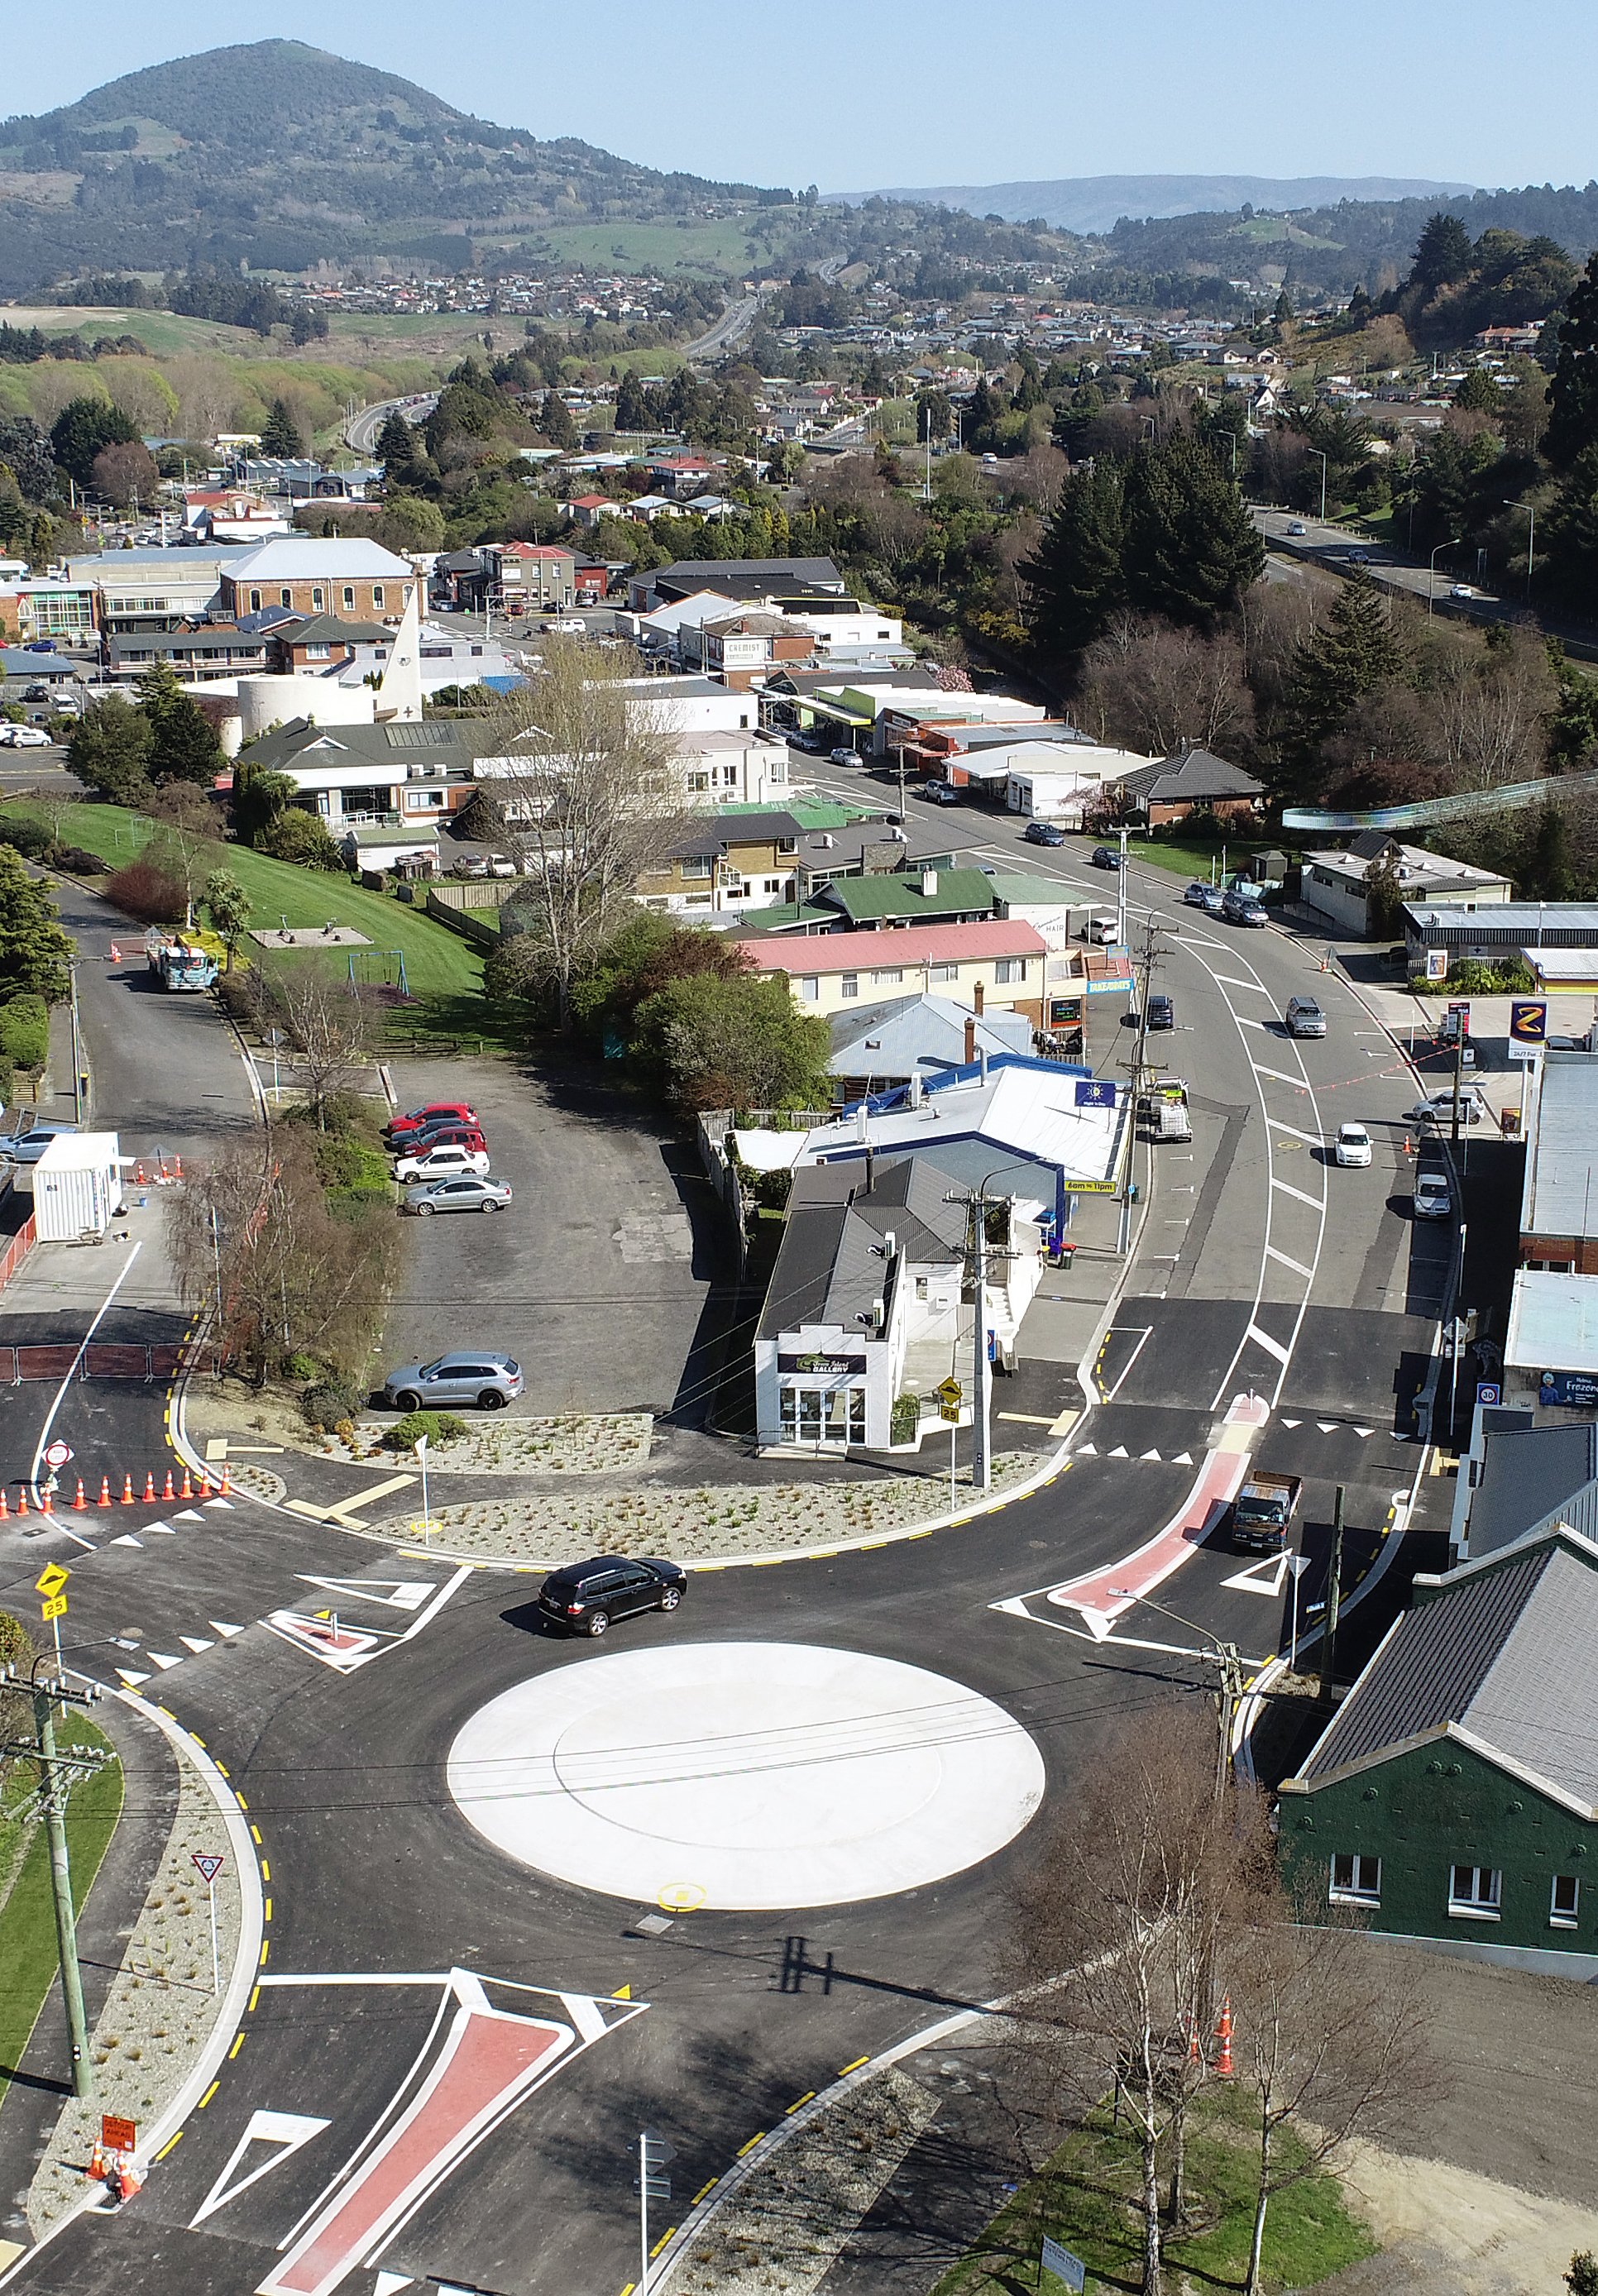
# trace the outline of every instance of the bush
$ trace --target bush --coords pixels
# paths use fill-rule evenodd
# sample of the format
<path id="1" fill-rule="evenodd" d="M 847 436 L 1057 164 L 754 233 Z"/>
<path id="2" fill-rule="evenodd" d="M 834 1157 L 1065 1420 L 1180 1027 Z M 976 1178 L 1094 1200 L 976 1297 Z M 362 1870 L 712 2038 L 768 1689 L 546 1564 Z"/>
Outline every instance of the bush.
<path id="1" fill-rule="evenodd" d="M 144 923 L 176 923 L 183 922 L 187 913 L 187 891 L 182 881 L 159 864 L 141 857 L 111 874 L 104 891 L 115 906 Z"/>
<path id="2" fill-rule="evenodd" d="M 45 1069 L 48 1054 L 49 1025 L 47 1010 L 42 997 L 22 994 L 0 1005 L 0 1054 L 14 1068 L 37 1073 Z"/>
<path id="3" fill-rule="evenodd" d="M 284 1367 L 288 1376 L 295 1380 L 316 1381 L 325 1368 L 318 1357 L 306 1353 L 297 1353 L 290 1357 Z"/>
<path id="4" fill-rule="evenodd" d="M 85 849 L 75 846 L 49 847 L 47 853 L 49 865 L 65 873 L 84 877 L 105 875 L 110 866 L 103 857 Z"/>
<path id="5" fill-rule="evenodd" d="M 256 1007 L 255 989 L 248 973 L 219 974 L 215 986 L 215 992 L 225 1012 L 236 1022 L 242 1024 L 254 1017 Z"/>
<path id="6" fill-rule="evenodd" d="M 300 1409 L 312 1428 L 324 1429 L 350 1419 L 364 1405 L 365 1399 L 352 1382 L 327 1377 L 312 1385 L 300 1398 Z"/>
<path id="7" fill-rule="evenodd" d="M 316 1151 L 316 1168 L 322 1181 L 331 1190 L 375 1190 L 386 1195 L 389 1184 L 388 1164 L 381 1150 L 345 1135 L 328 1134 L 318 1137 Z"/>
<path id="8" fill-rule="evenodd" d="M 53 834 L 46 824 L 27 817 L 0 815 L 0 841 L 11 846 L 29 859 L 41 859 L 53 842 Z"/>
<path id="9" fill-rule="evenodd" d="M 467 1432 L 465 1423 L 455 1414 L 428 1410 L 419 1410 L 406 1414 L 395 1422 L 384 1433 L 382 1440 L 385 1447 L 396 1451 L 411 1450 L 420 1438 L 426 1437 L 430 1446 L 446 1444 Z"/>
<path id="10" fill-rule="evenodd" d="M 343 873 L 346 864 L 340 848 L 319 816 L 298 808 L 290 808 L 257 835 L 254 849 L 277 859 L 317 870 Z"/>
<path id="11" fill-rule="evenodd" d="M 918 1396 L 912 1393 L 903 1393 L 895 1399 L 890 1415 L 890 1440 L 896 1444 L 909 1443 L 914 1439 L 920 1419 L 920 1404 Z"/>

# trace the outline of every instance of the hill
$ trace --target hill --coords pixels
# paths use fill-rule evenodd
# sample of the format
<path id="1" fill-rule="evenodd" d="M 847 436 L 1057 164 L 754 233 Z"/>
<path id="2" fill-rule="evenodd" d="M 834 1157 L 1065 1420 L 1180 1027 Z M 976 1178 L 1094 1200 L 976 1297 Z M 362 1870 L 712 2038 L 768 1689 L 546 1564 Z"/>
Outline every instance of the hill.
<path id="1" fill-rule="evenodd" d="M 1275 210 L 1324 208 L 1346 201 L 1363 202 L 1469 194 L 1474 187 L 1452 183 L 1379 177 L 1278 179 L 1244 176 L 1110 176 L 970 186 L 898 188 L 876 193 L 833 193 L 826 197 L 854 206 L 869 197 L 943 205 L 1014 222 L 1037 221 L 1079 234 L 1107 234 L 1122 219 L 1167 218 L 1192 213 L 1239 210 L 1246 206 Z"/>
<path id="2" fill-rule="evenodd" d="M 377 253 L 453 271 L 471 267 L 473 241 L 504 246 L 532 242 L 549 226 L 676 217 L 793 205 L 793 193 L 643 168 L 577 139 L 545 140 L 470 117 L 410 81 L 297 42 L 274 39 L 189 56 L 119 78 L 57 111 L 0 122 L 0 294 L 29 293 L 74 270 L 162 269 L 201 262 L 283 270 Z"/>

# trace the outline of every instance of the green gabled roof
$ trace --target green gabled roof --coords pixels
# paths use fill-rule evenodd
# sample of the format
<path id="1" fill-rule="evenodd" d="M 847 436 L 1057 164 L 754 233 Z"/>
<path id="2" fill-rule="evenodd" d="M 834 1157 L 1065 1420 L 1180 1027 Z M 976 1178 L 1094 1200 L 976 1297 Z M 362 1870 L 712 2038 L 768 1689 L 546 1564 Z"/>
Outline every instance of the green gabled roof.
<path id="1" fill-rule="evenodd" d="M 935 893 L 922 893 L 919 871 L 838 878 L 818 891 L 815 899 L 856 922 L 888 919 L 913 922 L 935 921 L 970 913 L 985 918 L 993 912 L 992 881 L 979 869 L 938 870 Z"/>
<path id="2" fill-rule="evenodd" d="M 778 812 L 787 813 L 802 831 L 810 832 L 846 827 L 853 822 L 875 816 L 881 810 L 880 807 L 843 800 L 833 802 L 773 800 L 761 802 L 748 801 L 718 804 L 715 808 L 716 818 Z"/>

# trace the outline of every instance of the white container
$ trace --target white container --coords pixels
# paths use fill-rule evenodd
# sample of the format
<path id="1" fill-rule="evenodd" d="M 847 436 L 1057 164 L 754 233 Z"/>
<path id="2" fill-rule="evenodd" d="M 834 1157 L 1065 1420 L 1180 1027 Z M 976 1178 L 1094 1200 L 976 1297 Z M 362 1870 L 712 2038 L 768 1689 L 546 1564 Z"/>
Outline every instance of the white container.
<path id="1" fill-rule="evenodd" d="M 108 1132 L 57 1136 L 32 1170 L 36 1232 L 38 1241 L 101 1241 L 112 1218 L 126 1208 L 119 1135 Z"/>

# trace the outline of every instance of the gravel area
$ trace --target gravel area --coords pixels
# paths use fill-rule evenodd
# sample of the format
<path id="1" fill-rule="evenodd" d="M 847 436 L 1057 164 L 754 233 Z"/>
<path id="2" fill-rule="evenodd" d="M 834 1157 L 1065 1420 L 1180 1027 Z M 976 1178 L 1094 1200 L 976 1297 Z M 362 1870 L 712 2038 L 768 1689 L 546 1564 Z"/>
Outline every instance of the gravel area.
<path id="1" fill-rule="evenodd" d="M 783 2146 L 746 2181 L 676 2266 L 670 2283 L 672 2296 L 812 2296 L 857 2226 L 938 2110 L 938 2101 L 911 2078 L 891 2070 L 856 2089 Z"/>
<path id="2" fill-rule="evenodd" d="M 429 1448 L 429 1474 L 506 1472 L 542 1475 L 594 1474 L 635 1471 L 648 1463 L 654 1422 L 648 1413 L 519 1416 L 506 1412 L 484 1420 L 468 1418 L 466 1433 Z M 300 1447 L 314 1454 L 364 1465 L 397 1456 L 380 1441 L 386 1423 L 365 1421 L 356 1423 L 355 1441 L 307 1439 Z"/>
<path id="3" fill-rule="evenodd" d="M 616 1493 L 508 1494 L 503 1498 L 431 1507 L 433 1538 L 443 1552 L 522 1562 L 550 1562 L 582 1553 L 669 1555 L 684 1562 L 730 1559 L 886 1535 L 938 1517 L 947 1508 L 948 1484 L 918 1475 L 901 1481 L 842 1481 L 799 1485 L 676 1488 L 648 1487 Z M 414 1508 L 375 1525 L 367 1535 L 384 1543 L 415 1543 Z M 994 1487 L 1019 1480 L 1037 1467 L 1036 1455 L 1005 1455 L 994 1462 Z M 968 1473 L 959 1480 L 963 1496 L 971 1494 Z"/>
<path id="4" fill-rule="evenodd" d="M 1318 2296 L 1521 2296 L 1561 2290 L 1574 2252 L 1598 2250 L 1598 2213 L 1556 2199 L 1540 2198 L 1444 2161 L 1405 2158 L 1359 2142 L 1340 2161 L 1339 2172 L 1356 2207 L 1382 2243 L 1381 2251 L 1321 2284 Z"/>
<path id="5" fill-rule="evenodd" d="M 158 1869 L 90 2041 L 98 2093 L 92 2103 L 67 2103 L 29 2187 L 26 2211 L 33 2232 L 38 2237 L 83 2194 L 85 2170 L 102 2112 L 124 2116 L 146 2128 L 179 2090 L 219 2013 L 240 1931 L 240 1887 L 223 1818 L 201 1775 L 178 1745 L 178 1810 Z M 222 1855 L 225 1860 L 216 1884 L 217 1931 L 222 1995 L 213 1997 L 208 1890 L 191 1860 L 195 1853 Z"/>

